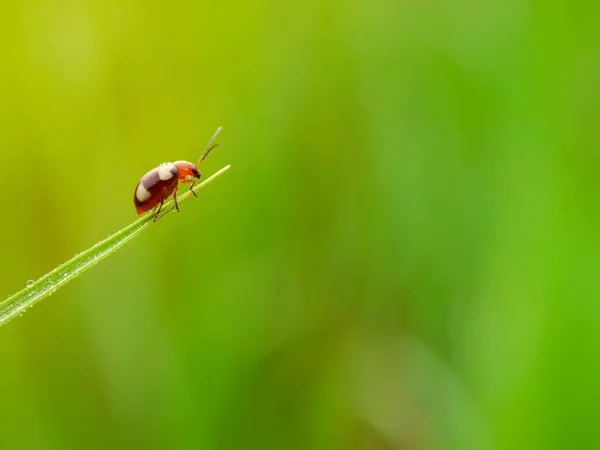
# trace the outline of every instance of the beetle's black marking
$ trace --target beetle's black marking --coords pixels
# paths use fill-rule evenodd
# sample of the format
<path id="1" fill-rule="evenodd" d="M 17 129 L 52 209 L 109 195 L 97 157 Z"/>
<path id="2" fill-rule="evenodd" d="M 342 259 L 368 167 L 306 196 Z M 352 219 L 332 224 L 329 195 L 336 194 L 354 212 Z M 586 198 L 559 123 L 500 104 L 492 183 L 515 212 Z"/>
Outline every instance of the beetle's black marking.
<path id="1" fill-rule="evenodd" d="M 142 177 L 140 181 L 146 190 L 149 190 L 154 186 L 160 181 L 161 181 L 159 175 L 159 171 L 158 167 L 155 168 L 149 171 Z"/>

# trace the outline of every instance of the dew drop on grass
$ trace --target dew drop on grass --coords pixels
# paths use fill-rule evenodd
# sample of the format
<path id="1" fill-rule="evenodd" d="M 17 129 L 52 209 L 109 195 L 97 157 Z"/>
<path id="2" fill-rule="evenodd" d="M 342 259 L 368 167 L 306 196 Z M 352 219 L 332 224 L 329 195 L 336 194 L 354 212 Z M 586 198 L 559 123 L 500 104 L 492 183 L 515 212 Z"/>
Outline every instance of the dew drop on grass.
<path id="1" fill-rule="evenodd" d="M 31 286 L 34 282 L 34 280 L 28 280 L 26 283 L 27 286 Z"/>

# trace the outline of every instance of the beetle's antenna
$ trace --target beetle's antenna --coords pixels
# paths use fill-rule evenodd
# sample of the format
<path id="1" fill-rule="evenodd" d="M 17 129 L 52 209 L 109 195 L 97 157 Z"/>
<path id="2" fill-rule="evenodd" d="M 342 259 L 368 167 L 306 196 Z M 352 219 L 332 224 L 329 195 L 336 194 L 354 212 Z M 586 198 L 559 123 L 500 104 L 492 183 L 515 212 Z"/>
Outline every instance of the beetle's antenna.
<path id="1" fill-rule="evenodd" d="M 202 154 L 196 166 L 197 167 L 201 166 L 200 165 L 210 152 L 210 151 L 221 144 L 217 144 L 219 143 L 213 144 L 213 143 L 215 139 L 219 134 L 221 132 L 222 128 L 220 125 L 210 140 L 206 148 Z"/>

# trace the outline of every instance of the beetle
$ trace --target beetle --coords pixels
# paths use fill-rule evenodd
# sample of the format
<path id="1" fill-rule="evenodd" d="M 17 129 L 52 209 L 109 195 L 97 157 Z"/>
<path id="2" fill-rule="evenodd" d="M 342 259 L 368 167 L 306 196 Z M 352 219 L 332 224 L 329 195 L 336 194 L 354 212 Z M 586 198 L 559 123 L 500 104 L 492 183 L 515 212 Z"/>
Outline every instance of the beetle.
<path id="1" fill-rule="evenodd" d="M 149 171 L 141 178 L 136 186 L 134 194 L 134 202 L 138 215 L 146 212 L 154 208 L 159 205 L 153 221 L 156 221 L 165 201 L 172 193 L 176 209 L 179 213 L 179 207 L 177 201 L 178 181 L 188 185 L 193 195 L 197 197 L 196 193 L 193 189 L 195 182 L 194 178 L 200 179 L 201 175 L 198 169 L 200 165 L 208 155 L 212 149 L 220 144 L 213 144 L 214 140 L 223 128 L 219 127 L 216 131 L 196 164 L 186 161 L 165 162 Z"/>

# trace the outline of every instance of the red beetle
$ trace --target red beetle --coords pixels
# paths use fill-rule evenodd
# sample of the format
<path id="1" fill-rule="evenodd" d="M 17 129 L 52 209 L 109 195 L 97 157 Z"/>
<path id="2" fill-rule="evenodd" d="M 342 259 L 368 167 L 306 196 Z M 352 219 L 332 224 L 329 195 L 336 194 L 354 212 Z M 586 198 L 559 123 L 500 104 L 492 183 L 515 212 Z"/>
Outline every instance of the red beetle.
<path id="1" fill-rule="evenodd" d="M 177 200 L 178 184 L 179 181 L 188 185 L 193 194 L 197 197 L 197 194 L 193 190 L 193 186 L 195 182 L 194 178 L 199 179 L 201 175 L 198 168 L 213 148 L 220 144 L 212 144 L 223 127 L 219 127 L 211 139 L 196 165 L 190 162 L 186 161 L 167 162 L 159 165 L 146 173 L 139 181 L 136 187 L 134 195 L 134 201 L 138 215 L 148 211 L 160 204 L 153 220 L 156 221 L 163 205 L 165 200 L 173 193 L 176 210 L 179 211 Z"/>

